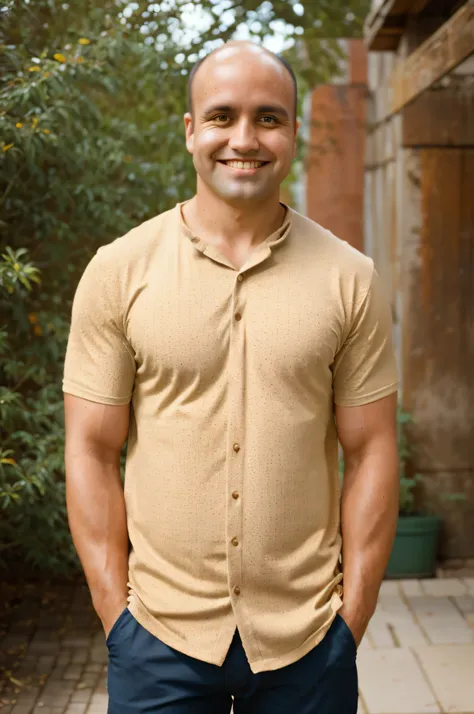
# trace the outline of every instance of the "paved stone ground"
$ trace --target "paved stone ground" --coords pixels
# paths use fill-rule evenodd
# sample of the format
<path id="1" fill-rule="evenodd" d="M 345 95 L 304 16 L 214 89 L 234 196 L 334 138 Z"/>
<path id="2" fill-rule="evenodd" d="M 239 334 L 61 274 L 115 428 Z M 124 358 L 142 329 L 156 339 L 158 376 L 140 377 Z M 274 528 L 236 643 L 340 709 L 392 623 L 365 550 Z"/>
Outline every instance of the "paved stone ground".
<path id="1" fill-rule="evenodd" d="M 359 714 L 426 714 L 444 712 L 474 714 L 474 578 L 453 578 L 418 581 L 383 582 L 378 606 L 358 653 L 360 688 Z M 107 714 L 106 674 L 107 653 L 100 625 L 91 607 L 89 593 L 81 580 L 77 583 L 61 584 L 4 586 L 0 592 L 0 635 L 2 646 L 0 657 L 0 714 Z"/>

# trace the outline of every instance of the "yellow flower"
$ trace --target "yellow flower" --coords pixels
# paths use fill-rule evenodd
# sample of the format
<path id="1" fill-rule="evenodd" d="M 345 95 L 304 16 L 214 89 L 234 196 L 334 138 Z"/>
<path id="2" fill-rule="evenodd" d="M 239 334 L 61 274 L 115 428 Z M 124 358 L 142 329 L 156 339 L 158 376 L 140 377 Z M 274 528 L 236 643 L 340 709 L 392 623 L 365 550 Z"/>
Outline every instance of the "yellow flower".
<path id="1" fill-rule="evenodd" d="M 63 54 L 59 53 L 55 53 L 53 56 L 57 61 L 63 63 L 67 61 L 65 56 Z"/>
<path id="2" fill-rule="evenodd" d="M 32 120 L 33 127 L 36 127 L 38 123 L 38 121 L 39 121 L 37 117 L 34 117 Z"/>
<path id="3" fill-rule="evenodd" d="M 50 76 L 50 72 L 45 72 L 44 75 L 45 79 L 46 78 Z"/>
<path id="4" fill-rule="evenodd" d="M 51 133 L 49 129 L 43 129 L 42 132 L 46 134 L 50 134 Z"/>
<path id="5" fill-rule="evenodd" d="M 2 151 L 5 152 L 7 151 L 15 145 L 12 143 L 10 143 L 2 146 Z"/>
<path id="6" fill-rule="evenodd" d="M 13 267 L 16 272 L 18 272 L 20 267 L 18 263 L 14 263 Z"/>
<path id="7" fill-rule="evenodd" d="M 31 312 L 28 316 L 28 318 L 31 324 L 33 324 L 37 323 L 37 318 L 36 314 L 32 313 Z"/>
<path id="8" fill-rule="evenodd" d="M 86 38 L 80 38 L 78 42 L 82 45 L 86 45 L 90 44 L 90 40 Z"/>
<path id="9" fill-rule="evenodd" d="M 37 66 L 32 66 L 28 68 L 29 73 L 30 72 L 37 72 L 41 71 L 41 68 Z"/>
<path id="10" fill-rule="evenodd" d="M 42 336 L 42 333 L 43 335 L 42 329 L 39 325 L 35 325 L 34 328 L 34 333 L 38 336 Z"/>
<path id="11" fill-rule="evenodd" d="M 16 465 L 17 462 L 12 458 L 2 458 L 1 460 L 0 458 L 0 463 L 4 463 L 7 464 Z"/>
<path id="12" fill-rule="evenodd" d="M 81 56 L 80 56 L 76 58 L 76 63 L 82 63 L 84 62 L 84 58 Z"/>
<path id="13" fill-rule="evenodd" d="M 14 290 L 12 286 L 8 286 L 7 289 L 8 293 L 11 294 L 15 291 Z"/>
<path id="14" fill-rule="evenodd" d="M 23 124 L 21 122 L 17 122 L 16 124 L 16 128 L 22 128 Z"/>

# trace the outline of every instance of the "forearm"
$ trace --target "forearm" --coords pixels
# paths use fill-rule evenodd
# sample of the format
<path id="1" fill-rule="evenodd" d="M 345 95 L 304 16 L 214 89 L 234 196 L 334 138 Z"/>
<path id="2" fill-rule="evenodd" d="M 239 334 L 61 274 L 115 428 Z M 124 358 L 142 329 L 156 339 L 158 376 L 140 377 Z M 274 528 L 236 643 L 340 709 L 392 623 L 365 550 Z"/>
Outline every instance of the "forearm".
<path id="1" fill-rule="evenodd" d="M 119 458 L 102 458 L 90 450 L 82 450 L 76 456 L 66 453 L 66 491 L 69 522 L 73 540 L 86 576 L 94 606 L 99 616 L 103 619 L 105 609 L 116 609 L 126 604 L 128 589 L 128 537 L 124 496 L 120 475 Z"/>
<path id="2" fill-rule="evenodd" d="M 373 446 L 369 452 L 362 456 L 351 459 L 345 468 L 341 511 L 342 526 L 344 590 L 344 609 L 354 617 L 359 619 L 359 627 L 363 632 L 375 610 L 380 587 L 389 558 L 397 525 L 399 488 L 398 479 L 398 464 L 395 444 L 389 442 L 381 445 L 379 449 Z"/>

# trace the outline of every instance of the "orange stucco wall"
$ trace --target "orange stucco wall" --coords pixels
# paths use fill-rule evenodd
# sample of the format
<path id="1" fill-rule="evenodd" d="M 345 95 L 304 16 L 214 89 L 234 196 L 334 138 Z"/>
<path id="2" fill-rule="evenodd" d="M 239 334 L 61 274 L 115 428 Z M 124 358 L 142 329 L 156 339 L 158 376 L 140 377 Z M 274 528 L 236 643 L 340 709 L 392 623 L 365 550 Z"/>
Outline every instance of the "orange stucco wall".
<path id="1" fill-rule="evenodd" d="M 306 205 L 307 215 L 358 249 L 363 251 L 363 207 L 367 80 L 367 55 L 362 40 L 349 40 L 347 44 L 348 54 L 347 83 L 343 84 L 318 86 L 313 92 L 311 103 L 311 117 L 310 146 L 307 159 Z"/>

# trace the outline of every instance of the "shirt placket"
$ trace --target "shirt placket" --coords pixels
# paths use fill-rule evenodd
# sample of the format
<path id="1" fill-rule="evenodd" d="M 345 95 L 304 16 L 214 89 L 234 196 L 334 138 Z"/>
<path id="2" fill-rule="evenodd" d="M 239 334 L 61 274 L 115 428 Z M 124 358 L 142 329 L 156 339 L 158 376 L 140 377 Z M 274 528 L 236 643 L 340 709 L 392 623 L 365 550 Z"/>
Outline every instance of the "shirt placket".
<path id="1" fill-rule="evenodd" d="M 228 565 L 228 573 L 230 594 L 238 621 L 241 608 L 241 600 L 244 595 L 242 581 L 242 543 L 243 489 L 245 441 L 244 426 L 245 366 L 244 360 L 245 319 L 247 284 L 248 277 L 240 271 L 235 277 L 231 306 L 230 326 L 228 387 L 229 404 L 227 444 L 227 504 L 226 541 Z"/>
<path id="2" fill-rule="evenodd" d="M 262 246 L 261 250 L 256 251 L 236 275 L 231 302 L 228 385 L 228 403 L 227 464 L 226 543 L 228 570 L 228 582 L 230 595 L 239 630 L 250 657 L 259 658 L 258 644 L 255 640 L 247 598 L 243 556 L 245 545 L 243 538 L 243 511 L 245 507 L 245 469 L 246 439 L 245 426 L 247 422 L 245 413 L 246 395 L 246 348 L 246 322 L 248 307 L 248 296 L 251 290 L 253 272 L 250 269 L 267 259 L 271 253 L 270 248 Z"/>

